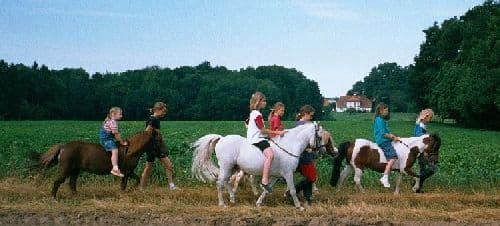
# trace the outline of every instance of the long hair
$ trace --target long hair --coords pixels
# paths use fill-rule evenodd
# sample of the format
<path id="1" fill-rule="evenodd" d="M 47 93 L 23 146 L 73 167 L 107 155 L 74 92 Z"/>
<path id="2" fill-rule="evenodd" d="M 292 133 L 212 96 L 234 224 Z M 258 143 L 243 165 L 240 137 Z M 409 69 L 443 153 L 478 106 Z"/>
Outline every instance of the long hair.
<path id="1" fill-rule="evenodd" d="M 266 98 L 264 94 L 258 91 L 253 94 L 252 95 L 250 100 L 250 104 L 249 106 L 251 111 L 254 110 L 259 110 L 258 107 L 261 101 L 265 99 Z"/>
<path id="2" fill-rule="evenodd" d="M 301 107 L 298 114 L 296 116 L 296 121 L 298 121 L 306 114 L 310 114 L 315 112 L 315 109 L 310 105 L 305 105 Z"/>
<path id="3" fill-rule="evenodd" d="M 383 118 L 384 118 L 386 117 L 382 117 L 381 113 L 382 111 L 383 110 L 388 108 L 388 105 L 382 102 L 378 104 L 375 110 L 375 114 L 374 115 L 373 120 L 375 120 L 375 118 L 379 117 L 379 116 Z"/>
<path id="4" fill-rule="evenodd" d="M 270 112 L 268 117 L 268 121 L 270 121 L 273 115 L 276 111 L 280 109 L 284 109 L 285 107 L 283 103 L 281 102 L 276 102 L 272 108 Z"/>

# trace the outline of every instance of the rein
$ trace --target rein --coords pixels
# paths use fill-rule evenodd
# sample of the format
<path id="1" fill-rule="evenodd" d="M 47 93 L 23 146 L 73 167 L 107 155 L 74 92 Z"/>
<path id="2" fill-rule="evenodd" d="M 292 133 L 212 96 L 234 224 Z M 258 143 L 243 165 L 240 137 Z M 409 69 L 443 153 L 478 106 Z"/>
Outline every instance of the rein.
<path id="1" fill-rule="evenodd" d="M 271 139 L 267 139 L 273 143 L 280 149 L 289 155 L 296 158 L 298 158 L 300 157 L 296 155 L 292 153 L 291 153 L 282 147 L 277 143 L 273 140 Z"/>
<path id="2" fill-rule="evenodd" d="M 410 149 L 409 145 L 400 140 L 399 143 L 403 144 L 405 146 L 409 149 Z"/>

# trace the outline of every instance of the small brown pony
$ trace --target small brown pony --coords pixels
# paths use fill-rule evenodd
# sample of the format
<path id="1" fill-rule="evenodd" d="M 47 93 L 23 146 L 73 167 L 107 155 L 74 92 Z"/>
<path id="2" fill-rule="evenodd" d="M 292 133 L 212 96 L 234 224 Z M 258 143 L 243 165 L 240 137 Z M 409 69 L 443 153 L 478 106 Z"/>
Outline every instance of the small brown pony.
<path id="1" fill-rule="evenodd" d="M 44 168 L 54 167 L 59 161 L 60 175 L 54 182 L 51 195 L 55 198 L 59 187 L 70 176 L 69 186 L 73 194 L 76 194 L 76 181 L 81 171 L 86 171 L 94 174 L 103 175 L 110 175 L 110 171 L 112 167 L 110 159 L 111 152 L 106 152 L 104 148 L 99 144 L 89 143 L 81 141 L 71 141 L 65 144 L 57 144 L 52 147 L 45 153 L 40 156 L 38 165 Z M 157 151 L 163 144 L 162 136 L 159 130 L 153 129 L 152 130 L 142 131 L 137 133 L 128 139 L 128 146 L 119 145 L 119 166 L 124 175 L 121 181 L 121 189 L 125 190 L 129 176 L 137 180 L 136 186 L 140 182 L 140 178 L 136 175 L 134 171 L 142 154 L 146 151 Z"/>
<path id="2" fill-rule="evenodd" d="M 364 169 L 368 168 L 378 172 L 384 171 L 387 160 L 378 145 L 370 141 L 363 139 L 357 139 L 353 142 L 345 142 L 339 145 L 339 155 L 334 160 L 332 174 L 330 184 L 339 189 L 345 178 L 353 171 L 355 172 L 354 180 L 360 191 L 365 192 L 361 184 L 361 179 Z M 394 141 L 392 144 L 398 156 L 398 160 L 393 165 L 392 170 L 396 170 L 400 172 L 397 179 L 396 184 L 395 194 L 399 194 L 400 190 L 399 186 L 402 179 L 402 174 L 406 174 L 412 177 L 416 181 L 415 185 L 412 189 L 416 192 L 419 188 L 420 184 L 419 182 L 420 178 L 412 171 L 412 167 L 418 155 L 421 154 L 432 163 L 437 163 L 439 156 L 439 150 L 441 143 L 441 139 L 437 134 L 427 135 L 427 134 L 420 137 L 402 138 L 400 142 Z M 344 170 L 340 174 L 340 170 L 343 159 L 347 162 Z"/>

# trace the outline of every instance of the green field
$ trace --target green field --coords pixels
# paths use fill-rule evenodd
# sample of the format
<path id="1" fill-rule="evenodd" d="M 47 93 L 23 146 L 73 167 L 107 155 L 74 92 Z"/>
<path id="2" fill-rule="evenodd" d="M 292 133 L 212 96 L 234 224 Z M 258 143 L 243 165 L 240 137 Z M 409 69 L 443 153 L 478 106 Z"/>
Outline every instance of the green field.
<path id="1" fill-rule="evenodd" d="M 481 190 L 486 191 L 500 187 L 500 132 L 475 130 L 460 128 L 452 124 L 431 123 L 427 130 L 440 134 L 442 141 L 439 169 L 435 175 L 426 181 L 425 189 L 469 191 Z M 28 163 L 27 155 L 30 151 L 45 152 L 52 144 L 76 140 L 82 140 L 92 142 L 98 142 L 97 132 L 102 122 L 88 121 L 1 121 L 0 126 L 0 179 L 13 177 L 27 180 L 38 172 L 30 172 L 27 167 Z M 170 157 L 175 167 L 174 180 L 182 186 L 196 186 L 201 184 L 190 176 L 192 151 L 189 147 L 191 143 L 205 134 L 214 133 L 225 135 L 230 134 L 244 134 L 245 129 L 241 121 L 192 122 L 170 121 L 162 121 L 162 132 L 167 145 L 170 149 Z M 372 121 L 370 114 L 336 114 L 333 121 L 322 121 L 322 125 L 331 132 L 337 144 L 343 141 L 358 138 L 365 138 L 372 139 L 371 127 Z M 393 114 L 389 124 L 392 132 L 401 137 L 411 136 L 414 124 L 414 114 Z M 327 186 L 330 177 L 331 167 L 331 157 L 325 156 L 318 161 L 319 181 L 319 186 Z M 141 121 L 121 121 L 120 126 L 123 136 L 127 137 L 143 129 L 145 123 Z M 380 187 L 375 178 L 381 176 L 377 173 L 368 171 L 364 175 L 362 182 L 367 189 Z M 158 162 L 153 172 L 151 183 L 163 186 L 165 182 L 165 175 Z M 103 177 L 84 174 L 80 183 L 87 181 L 108 182 L 113 181 L 114 177 Z M 145 160 L 145 154 L 141 159 L 137 172 L 141 171 Z M 351 178 L 346 183 L 347 187 L 354 188 Z M 289 129 L 294 122 L 284 122 Z M 51 174 L 55 174 L 57 169 L 52 169 Z M 409 182 L 409 178 L 405 178 L 405 183 Z"/>

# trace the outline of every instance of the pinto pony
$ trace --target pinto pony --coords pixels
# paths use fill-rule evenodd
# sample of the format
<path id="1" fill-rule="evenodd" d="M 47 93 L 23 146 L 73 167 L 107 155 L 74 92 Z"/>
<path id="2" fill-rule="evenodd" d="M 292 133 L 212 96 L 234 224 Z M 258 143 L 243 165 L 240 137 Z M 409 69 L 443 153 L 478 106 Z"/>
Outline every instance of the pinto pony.
<path id="1" fill-rule="evenodd" d="M 76 181 L 81 171 L 86 171 L 94 174 L 103 175 L 109 175 L 112 168 L 110 158 L 111 152 L 106 152 L 104 148 L 99 144 L 89 143 L 81 141 L 71 141 L 64 144 L 57 144 L 52 147 L 45 153 L 39 157 L 38 165 L 43 168 L 48 168 L 54 166 L 59 163 L 60 174 L 54 182 L 51 194 L 55 199 L 60 185 L 70 176 L 69 186 L 73 194 L 76 194 Z M 134 172 L 140 157 L 145 151 L 158 151 L 163 143 L 160 131 L 152 128 L 151 130 L 143 131 L 137 133 L 128 139 L 128 146 L 119 145 L 119 166 L 124 174 L 124 176 L 121 181 L 121 189 L 125 190 L 129 177 L 136 179 L 138 185 L 140 178 Z"/>
<path id="2" fill-rule="evenodd" d="M 354 170 L 355 175 L 354 180 L 361 192 L 365 192 L 361 184 L 361 179 L 364 169 L 368 168 L 381 173 L 384 171 L 387 160 L 384 155 L 382 149 L 376 144 L 370 141 L 363 139 L 357 139 L 353 142 L 345 142 L 339 145 L 339 156 L 335 158 L 331 177 L 330 184 L 339 190 L 345 178 Z M 396 184 L 395 194 L 399 194 L 401 188 L 399 188 L 402 178 L 402 174 L 406 174 L 412 177 L 416 182 L 412 189 L 417 192 L 420 185 L 418 176 L 411 169 L 418 155 L 421 154 L 431 162 L 437 163 L 439 155 L 439 150 L 441 143 L 440 137 L 436 134 L 424 135 L 420 137 L 402 138 L 400 142 L 396 140 L 392 143 L 397 154 L 398 158 L 392 168 L 394 170 L 399 170 L 400 174 L 398 176 Z M 341 164 L 343 160 L 347 161 L 344 170 L 340 173 Z"/>
<path id="3" fill-rule="evenodd" d="M 223 199 L 222 190 L 225 186 L 229 194 L 231 203 L 235 203 L 235 194 L 230 183 L 228 181 L 231 174 L 236 166 L 247 174 L 256 175 L 261 175 L 265 158 L 262 152 L 255 146 L 248 142 L 246 138 L 238 135 L 233 135 L 223 136 L 215 134 L 210 134 L 204 136 L 193 143 L 194 151 L 192 170 L 193 175 L 197 178 L 203 181 L 213 181 L 217 179 L 218 202 L 220 207 L 226 207 Z M 323 131 L 316 123 L 310 123 L 291 129 L 278 141 L 270 143 L 274 153 L 274 159 L 271 166 L 270 177 L 271 187 L 276 182 L 279 177 L 284 177 L 292 196 L 296 207 L 302 210 L 300 203 L 296 195 L 293 179 L 293 174 L 298 165 L 299 157 L 306 147 L 317 148 L 322 148 L 322 140 L 321 138 Z M 265 189 L 258 199 L 255 205 L 260 206 L 268 192 Z M 214 149 L 220 170 L 215 166 L 210 157 Z"/>

